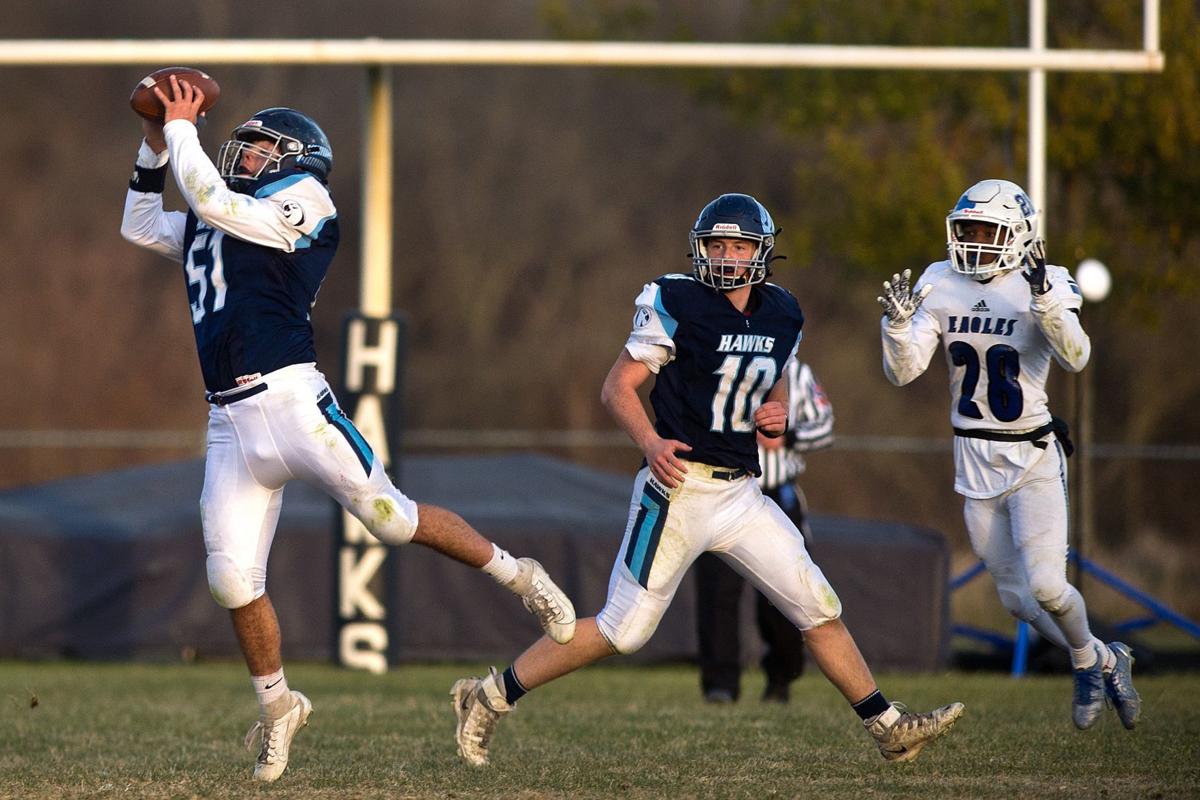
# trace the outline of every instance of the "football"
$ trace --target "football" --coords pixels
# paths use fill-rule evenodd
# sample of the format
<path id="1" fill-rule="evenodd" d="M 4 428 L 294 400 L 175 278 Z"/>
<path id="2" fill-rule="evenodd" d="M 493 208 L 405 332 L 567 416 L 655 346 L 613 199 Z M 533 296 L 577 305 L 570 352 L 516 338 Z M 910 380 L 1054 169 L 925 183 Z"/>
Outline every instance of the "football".
<path id="1" fill-rule="evenodd" d="M 187 67 L 167 67 L 156 71 L 148 75 L 137 84 L 130 97 L 130 105 L 137 114 L 151 121 L 161 122 L 164 117 L 165 109 L 153 90 L 156 85 L 169 97 L 171 93 L 170 76 L 174 75 L 181 80 L 185 80 L 204 93 L 204 100 L 199 111 L 205 112 L 215 104 L 220 94 L 220 87 L 214 79 L 203 71 Z"/>

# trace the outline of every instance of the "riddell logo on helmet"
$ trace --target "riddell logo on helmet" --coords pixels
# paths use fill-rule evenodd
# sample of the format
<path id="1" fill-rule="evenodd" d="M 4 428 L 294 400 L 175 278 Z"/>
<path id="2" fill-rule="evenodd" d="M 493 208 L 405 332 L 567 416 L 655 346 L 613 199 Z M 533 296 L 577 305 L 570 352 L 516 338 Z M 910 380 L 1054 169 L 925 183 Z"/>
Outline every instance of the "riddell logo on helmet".
<path id="1" fill-rule="evenodd" d="M 713 225 L 711 230 L 715 232 L 741 232 L 740 226 L 734 223 L 718 223 Z"/>

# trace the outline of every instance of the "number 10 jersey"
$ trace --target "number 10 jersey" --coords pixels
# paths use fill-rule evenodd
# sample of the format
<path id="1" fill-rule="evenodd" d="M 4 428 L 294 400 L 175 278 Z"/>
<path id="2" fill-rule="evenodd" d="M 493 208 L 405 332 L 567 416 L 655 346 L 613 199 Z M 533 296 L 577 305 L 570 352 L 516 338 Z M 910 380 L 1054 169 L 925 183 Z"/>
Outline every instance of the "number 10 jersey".
<path id="1" fill-rule="evenodd" d="M 680 457 L 718 467 L 743 468 L 755 475 L 760 473 L 754 413 L 783 373 L 786 362 L 795 354 L 804 320 L 798 302 L 786 289 L 767 283 L 754 285 L 746 313 L 739 311 L 722 293 L 684 274 L 668 274 L 646 285 L 637 299 L 632 331 L 624 349 L 658 375 L 649 399 L 655 414 L 655 429 L 661 437 L 685 442 L 694 448 Z"/>

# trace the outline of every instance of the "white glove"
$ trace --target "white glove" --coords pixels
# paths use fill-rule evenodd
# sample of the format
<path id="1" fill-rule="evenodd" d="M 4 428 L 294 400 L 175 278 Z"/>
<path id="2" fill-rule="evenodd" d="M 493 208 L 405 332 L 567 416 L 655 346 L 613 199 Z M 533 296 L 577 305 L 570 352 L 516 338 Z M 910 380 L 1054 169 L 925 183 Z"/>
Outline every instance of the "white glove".
<path id="1" fill-rule="evenodd" d="M 926 297 L 933 288 L 933 284 L 928 284 L 923 287 L 919 294 L 914 295 L 910 284 L 911 270 L 906 270 L 901 274 L 894 274 L 891 281 L 884 281 L 883 286 L 883 296 L 877 297 L 891 326 L 898 327 L 908 322 Z"/>

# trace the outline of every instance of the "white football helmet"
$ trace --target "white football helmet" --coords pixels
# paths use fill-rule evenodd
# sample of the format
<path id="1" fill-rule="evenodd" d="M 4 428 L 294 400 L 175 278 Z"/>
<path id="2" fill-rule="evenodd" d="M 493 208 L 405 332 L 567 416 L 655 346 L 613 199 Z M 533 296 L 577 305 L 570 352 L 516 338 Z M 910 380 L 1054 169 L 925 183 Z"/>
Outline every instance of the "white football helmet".
<path id="1" fill-rule="evenodd" d="M 978 280 L 985 280 L 1005 271 L 1021 268 L 1032 251 L 1039 252 L 1042 244 L 1038 234 L 1038 223 L 1040 215 L 1023 189 L 1011 181 L 990 179 L 975 184 L 962 195 L 946 219 L 949 257 L 953 270 Z M 995 230 L 990 242 L 966 241 L 965 236 L 967 223 L 985 223 L 995 225 Z"/>

